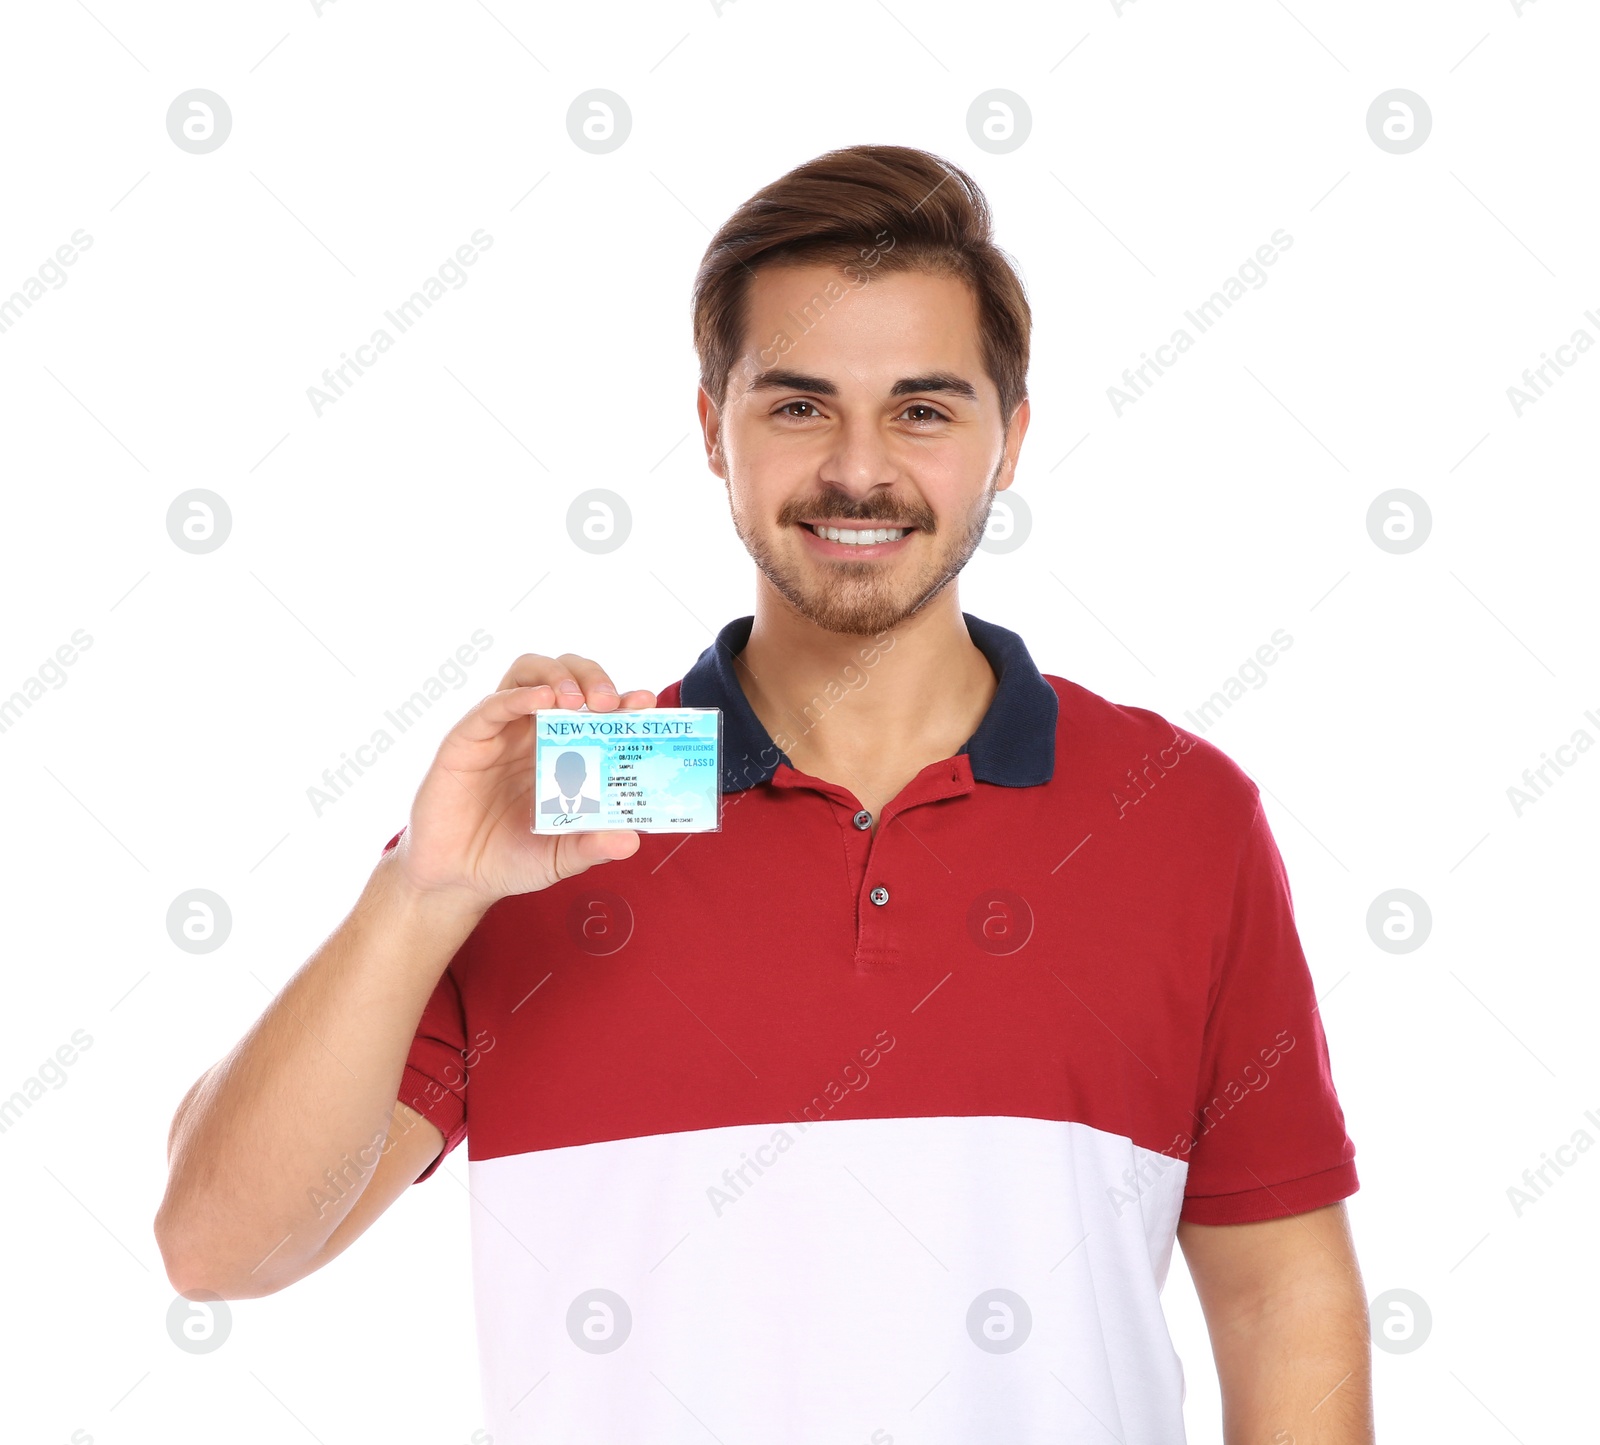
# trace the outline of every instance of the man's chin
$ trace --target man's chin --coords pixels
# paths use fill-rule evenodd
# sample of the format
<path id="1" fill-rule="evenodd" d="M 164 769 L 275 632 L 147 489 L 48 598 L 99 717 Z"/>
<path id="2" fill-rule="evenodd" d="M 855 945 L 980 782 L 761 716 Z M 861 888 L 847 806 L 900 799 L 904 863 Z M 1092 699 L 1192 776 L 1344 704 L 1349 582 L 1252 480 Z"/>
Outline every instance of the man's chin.
<path id="1" fill-rule="evenodd" d="M 822 630 L 840 635 L 872 637 L 897 627 L 921 609 L 950 579 L 946 578 L 931 590 L 919 592 L 875 586 L 870 588 L 847 587 L 827 591 L 800 586 L 791 578 L 781 578 L 768 573 L 768 580 L 795 612 Z"/>

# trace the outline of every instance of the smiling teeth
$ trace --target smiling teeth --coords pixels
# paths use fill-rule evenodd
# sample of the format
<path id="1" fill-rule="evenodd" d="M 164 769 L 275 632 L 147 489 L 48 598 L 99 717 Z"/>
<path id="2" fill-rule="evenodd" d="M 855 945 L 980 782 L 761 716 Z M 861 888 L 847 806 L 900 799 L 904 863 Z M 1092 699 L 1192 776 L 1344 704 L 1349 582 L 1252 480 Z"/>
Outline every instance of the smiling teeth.
<path id="1" fill-rule="evenodd" d="M 824 526 L 814 527 L 816 534 L 828 540 L 851 545 L 868 545 L 899 540 L 904 534 L 904 530 L 899 528 L 886 528 L 853 530 Z"/>

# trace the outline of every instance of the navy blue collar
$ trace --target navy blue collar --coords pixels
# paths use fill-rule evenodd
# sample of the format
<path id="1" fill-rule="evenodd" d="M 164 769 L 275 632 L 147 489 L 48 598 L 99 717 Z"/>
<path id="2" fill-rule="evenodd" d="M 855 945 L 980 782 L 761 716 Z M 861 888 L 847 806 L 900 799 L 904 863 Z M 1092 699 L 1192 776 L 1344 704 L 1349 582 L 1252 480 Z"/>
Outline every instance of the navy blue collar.
<path id="1" fill-rule="evenodd" d="M 963 612 L 969 636 L 989 662 L 998 680 L 995 695 L 975 734 L 958 750 L 968 756 L 974 780 L 1012 787 L 1026 787 L 1048 782 L 1053 775 L 1058 698 L 1052 686 L 1042 677 L 1019 634 Z M 681 679 L 679 704 L 688 707 L 719 707 L 722 711 L 722 792 L 734 792 L 771 779 L 779 763 L 794 766 L 774 742 L 752 708 L 738 679 L 736 657 L 749 640 L 754 618 L 748 615 L 729 622 Z"/>

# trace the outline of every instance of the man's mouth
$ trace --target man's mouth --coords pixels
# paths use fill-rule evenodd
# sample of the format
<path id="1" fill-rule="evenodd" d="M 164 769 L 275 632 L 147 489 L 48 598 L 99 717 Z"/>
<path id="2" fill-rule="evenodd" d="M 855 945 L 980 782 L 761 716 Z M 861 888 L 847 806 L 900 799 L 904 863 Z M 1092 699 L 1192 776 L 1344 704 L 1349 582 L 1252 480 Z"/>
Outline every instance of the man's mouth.
<path id="1" fill-rule="evenodd" d="M 869 546 L 898 541 L 916 529 L 908 526 L 890 526 L 868 527 L 854 523 L 802 522 L 802 526 L 821 539 L 843 545 Z"/>

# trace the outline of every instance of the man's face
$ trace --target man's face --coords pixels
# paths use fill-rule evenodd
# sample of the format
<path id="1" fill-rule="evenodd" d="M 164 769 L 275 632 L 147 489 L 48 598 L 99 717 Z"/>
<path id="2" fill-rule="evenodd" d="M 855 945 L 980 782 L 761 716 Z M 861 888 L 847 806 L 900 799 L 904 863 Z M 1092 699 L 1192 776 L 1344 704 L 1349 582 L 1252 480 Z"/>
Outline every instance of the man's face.
<path id="1" fill-rule="evenodd" d="M 1030 408 L 1024 400 L 1007 431 L 999 414 L 998 393 L 982 367 L 976 299 L 960 279 L 911 272 L 875 276 L 862 286 L 829 265 L 776 265 L 759 270 L 748 292 L 745 352 L 733 370 L 721 415 L 703 389 L 698 400 L 711 467 L 726 483 L 735 529 L 771 586 L 801 614 L 827 631 L 868 636 L 894 627 L 938 593 L 963 567 L 981 540 L 994 491 L 1010 484 Z M 873 540 L 888 528 L 901 529 L 899 539 Z M 848 535 L 834 541 L 818 530 L 828 527 Z"/>

